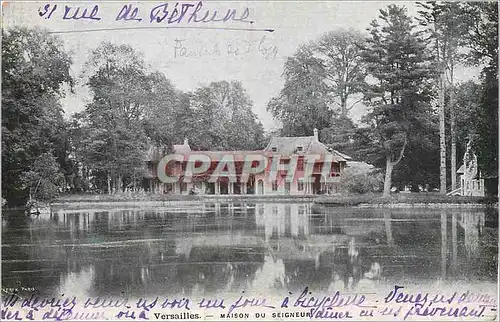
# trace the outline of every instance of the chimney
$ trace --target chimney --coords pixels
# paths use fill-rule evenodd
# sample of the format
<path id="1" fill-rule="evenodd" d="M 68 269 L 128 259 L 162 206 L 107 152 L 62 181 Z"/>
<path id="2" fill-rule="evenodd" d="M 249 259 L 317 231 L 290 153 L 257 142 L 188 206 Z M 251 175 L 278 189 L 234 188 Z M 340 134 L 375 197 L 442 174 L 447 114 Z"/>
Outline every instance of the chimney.
<path id="1" fill-rule="evenodd" d="M 315 127 L 313 133 L 314 131 L 314 137 L 316 141 L 319 141 L 318 136 L 318 129 L 316 128 Z"/>
<path id="2" fill-rule="evenodd" d="M 188 140 L 188 138 L 185 138 L 184 141 L 184 145 L 187 146 L 189 145 Z"/>

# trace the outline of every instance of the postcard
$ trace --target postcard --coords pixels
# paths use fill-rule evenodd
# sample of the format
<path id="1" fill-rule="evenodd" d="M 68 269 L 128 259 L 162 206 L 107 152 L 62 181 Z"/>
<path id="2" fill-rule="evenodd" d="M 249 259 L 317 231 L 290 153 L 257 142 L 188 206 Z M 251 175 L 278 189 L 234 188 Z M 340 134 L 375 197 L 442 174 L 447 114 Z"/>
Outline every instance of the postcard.
<path id="1" fill-rule="evenodd" d="M 306 1 L 2 1 L 2 137 L 1 321 L 220 321 L 382 321 L 493 321 L 498 320 L 498 2 Z"/>

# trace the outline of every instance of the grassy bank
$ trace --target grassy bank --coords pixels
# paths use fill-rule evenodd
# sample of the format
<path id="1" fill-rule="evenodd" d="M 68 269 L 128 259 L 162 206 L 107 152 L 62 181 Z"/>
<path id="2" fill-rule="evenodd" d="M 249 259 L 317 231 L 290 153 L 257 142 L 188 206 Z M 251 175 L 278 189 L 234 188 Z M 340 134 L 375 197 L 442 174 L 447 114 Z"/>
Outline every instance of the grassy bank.
<path id="1" fill-rule="evenodd" d="M 311 200 L 318 196 L 296 196 L 286 195 L 280 196 L 274 195 L 204 195 L 204 196 L 188 195 L 150 194 L 146 193 L 144 194 L 114 194 L 110 195 L 106 194 L 93 195 L 89 194 L 83 194 L 79 195 L 75 194 L 69 195 L 63 195 L 52 202 L 55 203 L 89 203 L 128 202 L 144 202 L 181 201 L 214 200 L 259 200 L 266 201 L 281 200 L 298 201 L 306 199 Z"/>
<path id="2" fill-rule="evenodd" d="M 315 203 L 324 205 L 339 206 L 354 206 L 364 204 L 382 205 L 387 204 L 407 204 L 411 205 L 418 204 L 452 204 L 465 205 L 469 204 L 492 205 L 492 206 L 498 203 L 498 198 L 486 197 L 458 196 L 446 196 L 436 193 L 397 193 L 385 198 L 380 194 L 352 195 L 322 196 L 315 199 Z"/>
<path id="3" fill-rule="evenodd" d="M 362 204 L 494 204 L 498 202 L 498 198 L 484 197 L 448 196 L 444 196 L 437 193 L 413 193 L 405 194 L 403 193 L 393 194 L 389 197 L 385 198 L 380 194 L 344 195 L 320 196 L 303 196 L 281 195 L 208 195 L 201 196 L 189 195 L 174 195 L 141 193 L 143 194 L 101 194 L 97 195 L 87 194 L 79 194 L 63 195 L 53 201 L 56 203 L 73 203 L 86 202 L 98 203 L 136 201 L 185 201 L 208 200 L 296 200 L 308 199 L 313 200 L 315 203 L 327 205 L 343 205 L 352 206 Z"/>

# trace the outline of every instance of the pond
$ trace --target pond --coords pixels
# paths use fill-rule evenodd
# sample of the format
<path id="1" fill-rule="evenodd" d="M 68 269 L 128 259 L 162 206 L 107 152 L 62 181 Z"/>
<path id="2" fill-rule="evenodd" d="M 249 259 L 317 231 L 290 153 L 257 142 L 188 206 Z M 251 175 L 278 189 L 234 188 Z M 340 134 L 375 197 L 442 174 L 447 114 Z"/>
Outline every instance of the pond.
<path id="1" fill-rule="evenodd" d="M 2 286 L 32 288 L 45 295 L 70 293 L 82 296 L 115 296 L 121 294 L 136 296 L 176 295 L 181 296 L 219 294 L 257 290 L 262 293 L 295 292 L 307 287 L 316 290 L 358 290 L 379 287 L 389 290 L 396 285 L 423 285 L 438 282 L 450 285 L 480 285 L 495 293 L 497 276 L 498 213 L 496 209 L 374 209 L 315 206 L 311 203 L 223 203 L 185 202 L 171 202 L 168 206 L 121 209 L 107 209 L 97 204 L 87 209 L 54 209 L 50 215 L 29 219 L 16 212 L 5 212 L 2 221 Z"/>

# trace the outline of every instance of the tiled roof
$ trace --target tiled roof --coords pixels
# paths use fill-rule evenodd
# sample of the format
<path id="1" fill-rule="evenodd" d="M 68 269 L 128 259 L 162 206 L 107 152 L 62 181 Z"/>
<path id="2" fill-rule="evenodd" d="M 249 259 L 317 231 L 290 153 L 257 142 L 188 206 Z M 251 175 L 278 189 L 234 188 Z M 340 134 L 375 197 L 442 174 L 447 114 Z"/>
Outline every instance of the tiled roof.
<path id="1" fill-rule="evenodd" d="M 270 156 L 274 154 L 284 157 L 289 157 L 293 155 L 297 155 L 314 154 L 323 156 L 327 154 L 333 155 L 333 161 L 338 162 L 344 162 L 352 158 L 319 142 L 315 136 L 308 136 L 306 137 L 273 137 L 265 149 L 261 150 L 237 151 L 193 151 L 187 142 L 181 145 L 173 145 L 173 152 L 179 154 L 183 154 L 186 159 L 191 155 L 198 154 L 203 154 L 209 156 L 211 160 L 216 161 L 221 159 L 225 156 L 232 155 L 234 160 L 244 160 L 246 155 L 256 154 Z M 166 154 L 167 149 L 150 145 L 145 157 L 145 161 L 158 161 Z M 302 147 L 302 151 L 297 150 L 298 147 Z M 277 149 L 274 153 L 273 147 Z"/>
<path id="2" fill-rule="evenodd" d="M 190 155 L 205 155 L 209 156 L 212 161 L 216 161 L 220 160 L 225 156 L 232 156 L 234 161 L 244 161 L 246 155 L 251 155 L 255 154 L 259 155 L 263 155 L 262 150 L 257 151 L 253 151 L 249 150 L 250 151 L 190 151 L 186 153 L 181 153 L 184 154 L 184 159 L 188 159 Z"/>
<path id="3" fill-rule="evenodd" d="M 308 136 L 306 137 L 273 137 L 270 142 L 264 150 L 264 151 L 279 154 L 283 156 L 290 156 L 296 154 L 317 154 L 322 155 L 329 154 L 333 154 L 334 160 L 338 162 L 345 161 L 351 158 L 339 152 L 331 149 L 324 144 L 320 142 L 313 136 Z M 298 151 L 296 147 L 302 147 L 302 152 Z M 272 148 L 276 148 L 276 152 L 273 152 Z"/>
<path id="4" fill-rule="evenodd" d="M 340 152 L 337 150 L 333 150 L 333 152 L 337 154 L 346 160 L 351 160 L 353 159 L 349 156 L 345 154 Z"/>

